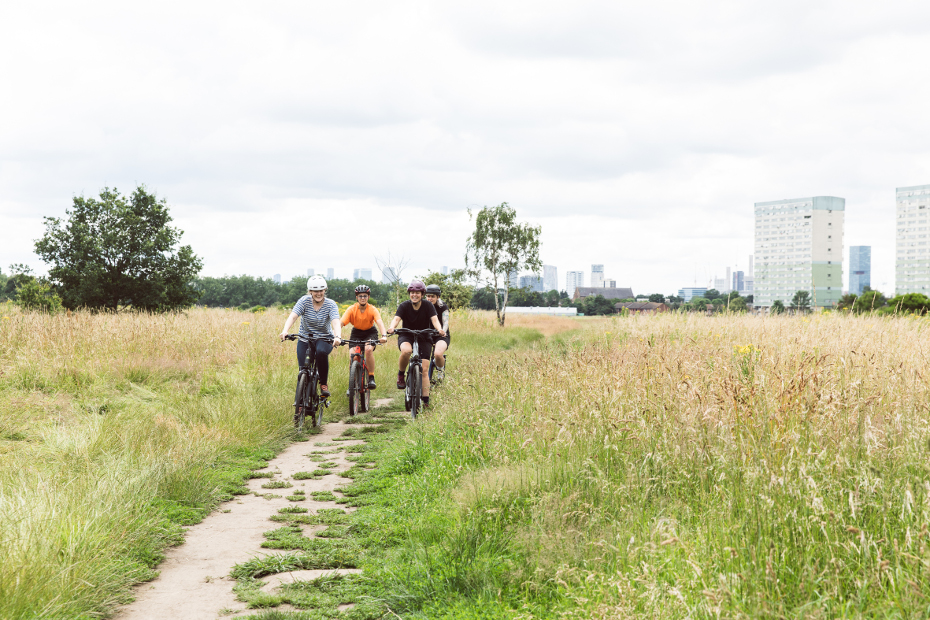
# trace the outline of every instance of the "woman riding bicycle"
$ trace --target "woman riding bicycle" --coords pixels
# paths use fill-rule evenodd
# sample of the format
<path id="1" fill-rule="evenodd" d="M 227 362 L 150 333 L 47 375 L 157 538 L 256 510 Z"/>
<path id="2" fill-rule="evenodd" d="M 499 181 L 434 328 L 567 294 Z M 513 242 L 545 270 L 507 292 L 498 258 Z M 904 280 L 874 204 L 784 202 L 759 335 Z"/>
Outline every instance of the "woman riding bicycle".
<path id="1" fill-rule="evenodd" d="M 437 380 L 441 381 L 444 377 L 444 373 L 445 361 L 444 354 L 450 344 L 451 336 L 449 324 L 450 316 L 450 308 L 440 299 L 441 291 L 441 286 L 433 284 L 426 287 L 425 296 L 427 301 L 435 307 L 439 321 L 445 334 L 443 338 L 435 342 L 433 353 L 437 374 Z"/>
<path id="2" fill-rule="evenodd" d="M 350 336 L 350 340 L 367 340 L 376 339 L 383 343 L 387 341 L 385 335 L 386 330 L 379 311 L 369 301 L 371 290 L 369 286 L 362 284 L 355 288 L 356 303 L 345 312 L 341 320 L 341 325 L 345 326 L 351 323 L 353 327 Z M 368 390 L 376 390 L 374 358 L 373 354 L 374 348 L 370 345 L 365 346 L 365 362 L 369 373 Z"/>
<path id="3" fill-rule="evenodd" d="M 320 383 L 321 394 L 325 399 L 331 395 L 328 389 L 328 357 L 334 346 L 339 346 L 341 329 L 337 303 L 326 297 L 327 283 L 321 276 L 312 276 L 307 283 L 308 293 L 299 299 L 287 319 L 280 336 L 283 342 L 294 322 L 300 317 L 301 321 L 298 338 L 297 350 L 298 368 L 304 363 L 309 347 L 313 346 Z M 315 336 L 327 334 L 333 337 L 333 342 L 322 340 L 310 340 L 311 333 Z"/>
<path id="4" fill-rule="evenodd" d="M 409 300 L 402 303 L 398 306 L 396 313 L 387 331 L 391 335 L 402 320 L 404 328 L 414 330 L 425 330 L 431 327 L 437 330 L 442 338 L 445 334 L 437 317 L 436 310 L 430 302 L 423 300 L 423 295 L 426 290 L 424 283 L 418 280 L 413 280 L 408 287 Z M 412 343 L 414 336 L 403 334 L 398 337 L 398 346 L 400 350 L 399 369 L 397 383 L 397 389 L 406 389 L 404 373 L 412 353 Z M 428 353 L 432 347 L 432 339 L 426 335 L 417 338 L 419 349 L 423 357 L 422 388 L 422 399 L 425 406 L 429 404 L 429 380 L 428 376 L 429 358 Z"/>

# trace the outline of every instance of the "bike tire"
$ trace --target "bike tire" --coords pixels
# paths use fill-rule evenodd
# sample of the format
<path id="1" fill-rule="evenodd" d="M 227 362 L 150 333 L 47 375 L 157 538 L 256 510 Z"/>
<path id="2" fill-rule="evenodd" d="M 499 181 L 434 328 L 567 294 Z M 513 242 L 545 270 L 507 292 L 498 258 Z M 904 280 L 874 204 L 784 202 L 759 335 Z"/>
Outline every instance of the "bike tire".
<path id="1" fill-rule="evenodd" d="M 412 386 L 411 377 L 412 369 L 408 368 L 406 377 L 405 392 L 405 409 L 407 412 L 411 412 L 412 394 Z"/>
<path id="2" fill-rule="evenodd" d="M 361 386 L 360 382 L 361 370 L 358 360 L 352 362 L 350 366 L 349 387 L 349 415 L 354 416 L 358 413 L 360 405 L 361 396 L 360 392 Z"/>
<path id="3" fill-rule="evenodd" d="M 300 433 L 303 429 L 308 404 L 307 399 L 307 382 L 308 378 L 306 374 L 301 374 L 298 382 L 294 418 L 294 423 L 295 429 Z"/>
<path id="4" fill-rule="evenodd" d="M 318 378 L 312 375 L 309 386 L 309 404 L 308 409 L 310 413 L 312 427 L 317 428 L 321 425 L 322 411 L 322 404 L 319 396 L 318 387 Z"/>
<path id="5" fill-rule="evenodd" d="M 421 376 L 422 370 L 418 365 L 411 368 L 412 384 L 412 388 L 411 405 L 410 410 L 412 419 L 415 420 L 420 410 L 421 404 L 422 378 Z"/>
<path id="6" fill-rule="evenodd" d="M 371 391 L 368 387 L 369 375 L 367 370 L 364 366 L 360 366 L 360 375 L 362 383 L 362 389 L 360 393 L 360 410 L 363 412 L 370 412 L 370 405 Z"/>

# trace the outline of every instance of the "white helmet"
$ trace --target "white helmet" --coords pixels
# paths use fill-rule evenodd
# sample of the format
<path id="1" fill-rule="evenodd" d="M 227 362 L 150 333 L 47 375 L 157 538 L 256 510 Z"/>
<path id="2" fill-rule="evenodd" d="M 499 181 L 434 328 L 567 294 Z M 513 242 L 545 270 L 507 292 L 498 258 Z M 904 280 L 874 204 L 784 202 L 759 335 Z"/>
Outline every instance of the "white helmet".
<path id="1" fill-rule="evenodd" d="M 308 279 L 307 284 L 307 289 L 311 291 L 318 291 L 327 289 L 327 284 L 324 278 L 318 275 L 314 275 Z"/>

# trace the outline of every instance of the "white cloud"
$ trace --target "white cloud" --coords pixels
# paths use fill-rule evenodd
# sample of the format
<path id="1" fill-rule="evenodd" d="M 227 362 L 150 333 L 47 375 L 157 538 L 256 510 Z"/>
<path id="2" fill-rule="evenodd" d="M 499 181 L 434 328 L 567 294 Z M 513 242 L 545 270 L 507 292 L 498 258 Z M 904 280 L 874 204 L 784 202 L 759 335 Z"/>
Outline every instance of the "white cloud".
<path id="1" fill-rule="evenodd" d="M 930 56 L 930 5 L 916 2 L 785 2 L 766 5 L 731 2 L 591 2 L 360 3 L 337 5 L 319 3 L 165 2 L 145 6 L 122 3 L 8 3 L 0 9 L 0 115 L 0 263 L 33 262 L 30 240 L 41 233 L 41 216 L 62 214 L 74 194 L 92 195 L 108 184 L 127 192 L 141 182 L 168 199 L 189 243 L 206 259 L 205 273 L 294 274 L 331 265 L 348 274 L 358 260 L 339 236 L 363 227 L 378 231 L 367 243 L 369 256 L 414 246 L 420 268 L 460 264 L 469 227 L 464 209 L 508 201 L 523 218 L 544 225 L 544 260 L 566 270 L 603 262 L 608 273 L 637 292 L 670 291 L 744 261 L 752 247 L 752 202 L 809 195 L 838 195 L 847 198 L 846 243 L 873 245 L 873 284 L 893 287 L 893 187 L 929 183 L 927 84 L 921 80 L 922 59 Z M 319 222 L 326 242 L 309 253 L 292 234 Z M 419 226 L 429 231 L 420 246 L 406 245 Z M 290 227 L 285 243 L 274 233 L 283 221 Z"/>

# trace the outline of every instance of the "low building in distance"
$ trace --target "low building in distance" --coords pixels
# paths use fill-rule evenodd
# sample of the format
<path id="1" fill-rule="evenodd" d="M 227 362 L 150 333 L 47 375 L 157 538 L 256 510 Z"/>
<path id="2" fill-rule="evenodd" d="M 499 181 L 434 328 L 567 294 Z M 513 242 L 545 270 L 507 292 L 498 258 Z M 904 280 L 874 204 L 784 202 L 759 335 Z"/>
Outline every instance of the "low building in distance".
<path id="1" fill-rule="evenodd" d="M 858 295 L 862 294 L 864 287 L 871 286 L 870 274 L 871 250 L 871 246 L 850 246 L 850 252 L 849 267 L 850 271 L 849 292 Z"/>
<path id="2" fill-rule="evenodd" d="M 754 307 L 769 308 L 776 300 L 788 304 L 797 291 L 808 291 L 811 296 L 811 306 L 817 308 L 833 307 L 842 297 L 843 261 L 843 239 L 845 199 L 831 196 L 810 197 L 755 203 L 755 242 Z"/>
<path id="3" fill-rule="evenodd" d="M 928 214 L 930 214 L 930 184 L 896 188 L 896 249 L 895 294 L 920 293 L 930 296 L 930 252 L 928 244 Z"/>
<path id="4" fill-rule="evenodd" d="M 685 302 L 691 301 L 694 297 L 704 297 L 708 290 L 707 287 L 685 287 L 678 290 L 678 297 L 682 297 Z"/>
<path id="5" fill-rule="evenodd" d="M 606 288 L 602 287 L 576 287 L 572 297 L 573 302 L 587 297 L 600 295 L 607 299 L 631 299 L 635 297 L 631 288 Z"/>
<path id="6" fill-rule="evenodd" d="M 577 316 L 578 312 L 576 308 L 570 307 L 520 307 L 506 306 L 506 314 L 527 314 L 546 315 L 569 316 Z"/>
<path id="7" fill-rule="evenodd" d="M 614 305 L 614 307 L 619 313 L 625 309 L 632 314 L 652 314 L 669 311 L 667 304 L 656 302 L 619 302 Z"/>

